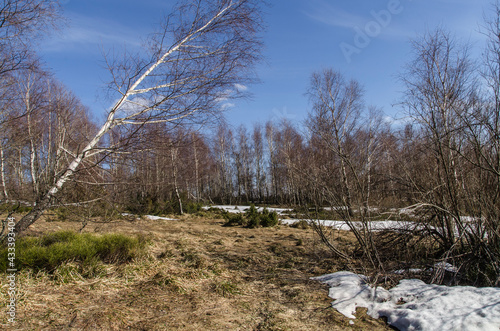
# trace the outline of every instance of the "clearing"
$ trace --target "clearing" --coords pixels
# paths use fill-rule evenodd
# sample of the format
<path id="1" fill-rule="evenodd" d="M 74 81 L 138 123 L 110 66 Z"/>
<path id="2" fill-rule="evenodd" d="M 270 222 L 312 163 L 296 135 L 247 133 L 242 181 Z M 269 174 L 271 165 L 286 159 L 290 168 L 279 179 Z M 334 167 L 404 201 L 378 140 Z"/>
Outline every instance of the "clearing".
<path id="1" fill-rule="evenodd" d="M 359 309 L 354 322 L 332 308 L 332 299 L 328 297 L 328 286 L 309 278 L 347 269 L 342 261 L 333 258 L 318 240 L 312 229 L 294 228 L 282 225 L 274 228 L 223 227 L 223 219 L 212 218 L 189 215 L 175 216 L 178 220 L 138 218 L 128 215 L 119 220 L 105 223 L 89 223 L 81 232 L 116 233 L 145 236 L 149 243 L 146 254 L 127 264 L 119 265 L 106 265 L 104 274 L 88 279 L 74 273 L 67 274 L 21 271 L 16 275 L 18 287 L 16 329 L 59 330 L 75 329 L 82 330 L 174 330 L 325 330 L 390 330 L 383 320 L 370 318 L 363 309 Z M 81 223 L 50 221 L 46 216 L 31 227 L 27 233 L 33 235 L 60 230 L 80 230 Z M 351 233 L 339 231 L 337 241 L 346 245 L 355 245 Z M 5 277 L 1 277 L 1 303 L 4 308 L 8 298 L 6 292 L 8 286 Z M 6 314 L 0 314 L 0 327 L 9 327 Z"/>

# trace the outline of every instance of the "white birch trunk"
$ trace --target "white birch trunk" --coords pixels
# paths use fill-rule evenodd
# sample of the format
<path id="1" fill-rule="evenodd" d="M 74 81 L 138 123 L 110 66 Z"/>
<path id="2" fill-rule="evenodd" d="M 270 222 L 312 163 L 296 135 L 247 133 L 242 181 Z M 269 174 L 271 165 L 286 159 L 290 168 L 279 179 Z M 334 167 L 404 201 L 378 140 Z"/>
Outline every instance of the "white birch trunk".
<path id="1" fill-rule="evenodd" d="M 0 164 L 1 178 L 3 190 L 4 199 L 7 200 L 8 200 L 9 197 L 8 196 L 6 184 L 5 171 L 5 163 L 3 146 L 0 143 Z"/>

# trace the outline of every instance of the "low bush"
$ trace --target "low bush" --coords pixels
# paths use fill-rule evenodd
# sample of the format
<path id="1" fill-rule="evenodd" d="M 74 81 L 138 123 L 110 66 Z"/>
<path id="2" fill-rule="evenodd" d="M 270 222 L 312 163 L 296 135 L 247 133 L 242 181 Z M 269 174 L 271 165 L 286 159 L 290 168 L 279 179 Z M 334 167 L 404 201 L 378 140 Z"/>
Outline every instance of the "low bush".
<path id="1" fill-rule="evenodd" d="M 276 226 L 279 222 L 278 216 L 276 212 L 271 212 L 266 208 L 265 207 L 260 217 L 260 224 L 264 227 L 272 227 Z"/>
<path id="2" fill-rule="evenodd" d="M 258 211 L 256 207 L 252 204 L 248 210 L 243 214 L 233 214 L 226 212 L 222 215 L 226 221 L 225 226 L 238 226 L 236 225 L 244 226 L 250 228 L 255 228 L 260 226 L 265 227 L 271 227 L 275 226 L 279 223 L 278 216 L 276 212 L 271 212 L 266 208 L 261 212 Z"/>
<path id="3" fill-rule="evenodd" d="M 201 211 L 202 211 L 203 203 L 199 202 L 194 202 L 190 201 L 186 203 L 184 209 L 185 209 L 184 212 L 190 214 L 195 214 Z"/>
<path id="4" fill-rule="evenodd" d="M 94 265 L 98 262 L 111 263 L 123 263 L 129 261 L 145 248 L 145 240 L 137 237 L 131 237 L 121 234 L 111 234 L 97 235 L 88 233 L 80 234 L 69 231 L 61 231 L 38 237 L 26 237 L 20 238 L 16 241 L 15 260 L 15 267 L 19 270 L 26 268 L 34 270 L 45 270 L 49 272 L 53 272 L 60 266 L 70 262 L 74 262 L 83 266 L 89 266 Z M 8 248 L 3 246 L 0 250 L 0 271 L 5 272 L 8 267 Z"/>

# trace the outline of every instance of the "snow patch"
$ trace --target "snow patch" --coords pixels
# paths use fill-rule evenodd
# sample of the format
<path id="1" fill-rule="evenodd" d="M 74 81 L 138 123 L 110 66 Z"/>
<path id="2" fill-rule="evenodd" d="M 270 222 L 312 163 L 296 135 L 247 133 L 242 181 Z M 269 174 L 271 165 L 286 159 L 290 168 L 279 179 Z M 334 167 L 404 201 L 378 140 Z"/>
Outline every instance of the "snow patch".
<path id="1" fill-rule="evenodd" d="M 177 219 L 170 218 L 157 216 L 152 215 L 144 215 L 144 217 L 150 220 L 164 220 L 175 221 L 179 219 Z M 125 216 L 132 216 L 137 218 L 141 218 L 137 215 L 127 213 L 123 213 L 120 215 Z"/>
<path id="2" fill-rule="evenodd" d="M 398 286 L 388 290 L 378 287 L 374 288 L 367 283 L 367 277 L 349 272 L 344 271 L 313 278 L 330 286 L 329 295 L 334 301 L 332 306 L 347 317 L 354 320 L 357 307 L 364 307 L 368 309 L 368 314 L 374 318 L 387 317 L 388 323 L 401 330 L 473 330 L 498 331 L 500 324 L 500 288 L 479 288 L 467 286 L 450 287 L 446 286 L 427 284 L 420 280 L 412 279 L 401 280 Z"/>
<path id="3" fill-rule="evenodd" d="M 413 222 L 409 222 L 395 221 L 385 220 L 387 221 L 371 221 L 367 223 L 370 229 L 374 231 L 393 230 L 393 231 L 400 230 L 398 231 L 406 230 L 415 229 L 418 225 Z M 327 227 L 331 227 L 338 230 L 350 231 L 351 229 L 345 221 L 327 220 L 312 220 L 290 219 L 282 219 L 280 223 L 287 225 L 291 225 L 300 221 L 306 221 L 309 223 L 313 222 L 320 225 Z M 352 222 L 352 225 L 359 229 L 363 228 L 361 222 Z"/>
<path id="4" fill-rule="evenodd" d="M 179 219 L 177 219 L 170 218 L 157 216 L 151 215 L 146 215 L 143 217 L 145 217 L 150 220 L 165 220 L 174 221 Z"/>

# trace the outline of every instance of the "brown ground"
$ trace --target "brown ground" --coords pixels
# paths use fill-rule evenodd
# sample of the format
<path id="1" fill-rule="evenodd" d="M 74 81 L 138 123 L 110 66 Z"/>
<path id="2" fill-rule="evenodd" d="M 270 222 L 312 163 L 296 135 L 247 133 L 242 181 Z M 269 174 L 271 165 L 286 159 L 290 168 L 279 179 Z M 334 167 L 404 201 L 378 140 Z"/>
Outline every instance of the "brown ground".
<path id="1" fill-rule="evenodd" d="M 311 229 L 297 229 L 284 226 L 273 228 L 248 229 L 239 227 L 222 227 L 222 220 L 183 215 L 179 221 L 122 220 L 105 224 L 89 224 L 82 232 L 115 232 L 144 235 L 151 240 L 145 255 L 128 264 L 106 266 L 106 275 L 86 280 L 77 274 L 70 275 L 70 280 L 45 273 L 34 274 L 24 271 L 18 273 L 17 285 L 19 290 L 15 330 L 286 330 L 388 330 L 383 320 L 374 320 L 360 310 L 352 326 L 349 320 L 332 308 L 327 287 L 308 278 L 341 270 L 344 266 L 329 254 L 317 240 Z M 41 219 L 29 230 L 33 234 L 62 229 L 79 229 L 82 224 L 67 222 L 47 222 Z M 5 308 L 7 297 L 5 275 L 0 277 L 1 292 L 0 303 Z M 0 314 L 0 328 L 13 328 L 7 322 L 7 314 Z M 340 234 L 340 239 L 348 243 L 351 239 L 348 235 Z"/>

